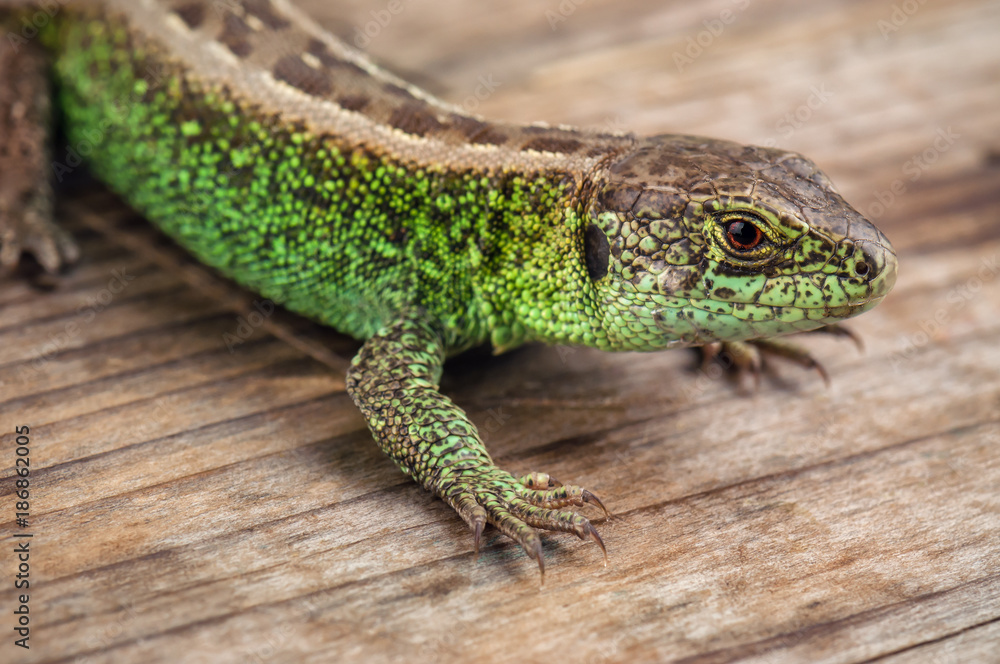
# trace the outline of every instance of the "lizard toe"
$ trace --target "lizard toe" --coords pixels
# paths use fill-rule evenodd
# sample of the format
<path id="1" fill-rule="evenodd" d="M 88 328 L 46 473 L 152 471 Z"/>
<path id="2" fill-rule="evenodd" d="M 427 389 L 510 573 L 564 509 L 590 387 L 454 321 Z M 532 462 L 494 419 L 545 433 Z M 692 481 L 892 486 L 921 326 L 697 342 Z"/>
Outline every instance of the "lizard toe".
<path id="1" fill-rule="evenodd" d="M 734 374 L 739 383 L 744 376 L 749 375 L 753 380 L 755 388 L 759 387 L 761 374 L 767 365 L 767 359 L 778 357 L 807 369 L 815 370 L 821 377 L 826 385 L 830 385 L 829 375 L 821 363 L 807 350 L 796 344 L 780 339 L 756 339 L 747 341 L 713 342 L 699 348 L 702 360 L 701 366 L 704 371 L 712 362 L 718 362 Z M 813 331 L 849 339 L 855 343 L 859 350 L 863 350 L 863 344 L 859 336 L 846 327 L 834 324 L 823 327 Z"/>
<path id="2" fill-rule="evenodd" d="M 16 267 L 24 254 L 31 254 L 47 273 L 54 274 L 65 266 L 75 263 L 79 257 L 79 250 L 71 235 L 48 219 L 29 212 L 23 217 L 12 216 L 6 213 L 0 223 L 0 267 L 9 270 Z"/>
<path id="3" fill-rule="evenodd" d="M 604 513 L 605 517 L 610 517 L 610 513 L 600 499 L 590 491 L 581 487 L 573 485 L 564 485 L 544 473 L 532 473 L 521 477 L 517 481 L 526 489 L 522 493 L 523 497 L 534 506 L 549 508 L 559 508 L 567 506 L 581 507 L 587 504 L 592 504 L 600 508 Z"/>
<path id="4" fill-rule="evenodd" d="M 522 546 L 528 556 L 538 563 L 540 572 L 544 576 L 540 530 L 571 533 L 583 540 L 592 540 L 601 548 L 606 566 L 607 552 L 604 543 L 596 529 L 588 519 L 572 511 L 558 509 L 567 506 L 597 505 L 608 515 L 607 508 L 591 492 L 576 486 L 564 486 L 544 473 L 533 473 L 517 479 L 503 471 L 494 468 L 466 476 L 453 483 L 442 497 L 459 513 L 474 532 L 476 556 L 478 554 L 485 523 L 491 524 L 502 533 Z"/>

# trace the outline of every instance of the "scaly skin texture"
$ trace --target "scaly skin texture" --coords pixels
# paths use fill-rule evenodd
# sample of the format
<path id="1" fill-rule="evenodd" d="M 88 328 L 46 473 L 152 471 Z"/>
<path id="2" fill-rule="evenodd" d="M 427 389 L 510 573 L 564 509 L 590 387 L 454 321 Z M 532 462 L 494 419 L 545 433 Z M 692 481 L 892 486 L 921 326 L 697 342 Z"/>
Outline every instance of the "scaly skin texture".
<path id="1" fill-rule="evenodd" d="M 562 508 L 600 502 L 584 488 L 560 485 L 542 472 L 516 478 L 493 464 L 475 428 L 462 411 L 437 389 L 445 357 L 489 340 L 498 352 L 532 340 L 593 346 L 609 350 L 646 350 L 755 340 L 820 328 L 869 309 L 883 298 L 895 280 L 896 260 L 887 239 L 843 200 L 813 164 L 797 154 L 696 137 L 669 135 L 641 139 L 555 128 L 492 124 L 464 115 L 382 73 L 284 7 L 264 0 L 225 3 L 150 4 L 91 1 L 72 4 L 45 29 L 44 39 L 53 57 L 58 101 L 71 147 L 86 158 L 96 174 L 202 261 L 286 307 L 367 341 L 349 370 L 347 386 L 379 445 L 403 471 L 455 508 L 479 537 L 486 522 L 518 541 L 541 566 L 540 527 L 601 541 L 589 520 Z"/>
<path id="2" fill-rule="evenodd" d="M 441 334 L 423 313 L 416 312 L 373 336 L 352 363 L 348 376 L 348 388 L 383 448 L 399 467 L 453 507 L 474 531 L 477 551 L 484 524 L 489 522 L 524 546 L 526 551 L 542 565 L 540 538 L 532 526 L 572 533 L 604 545 L 593 526 L 583 517 L 556 508 L 588 502 L 604 507 L 590 492 L 576 487 L 561 487 L 541 473 L 518 479 L 493 464 L 474 426 L 449 399 L 438 391 L 440 371 L 447 349 Z"/>

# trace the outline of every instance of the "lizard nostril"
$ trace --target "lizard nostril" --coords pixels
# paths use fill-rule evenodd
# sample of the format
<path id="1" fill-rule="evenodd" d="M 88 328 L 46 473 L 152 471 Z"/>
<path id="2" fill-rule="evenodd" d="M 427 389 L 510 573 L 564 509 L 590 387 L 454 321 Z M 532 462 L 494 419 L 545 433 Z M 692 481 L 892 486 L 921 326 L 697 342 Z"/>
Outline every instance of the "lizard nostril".
<path id="1" fill-rule="evenodd" d="M 860 255 L 854 266 L 854 275 L 869 282 L 876 280 L 883 271 L 887 263 L 886 251 L 878 245 L 867 241 L 860 241 L 857 246 L 860 248 Z"/>

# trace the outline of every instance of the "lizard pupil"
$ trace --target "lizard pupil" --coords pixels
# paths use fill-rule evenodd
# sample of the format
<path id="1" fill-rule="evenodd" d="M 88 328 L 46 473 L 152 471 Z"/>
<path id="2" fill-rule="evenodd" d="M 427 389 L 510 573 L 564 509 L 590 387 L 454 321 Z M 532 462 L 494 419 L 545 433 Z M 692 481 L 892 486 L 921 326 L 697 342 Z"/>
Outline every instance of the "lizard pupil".
<path id="1" fill-rule="evenodd" d="M 763 238 L 763 234 L 758 227 L 749 222 L 743 221 L 736 221 L 728 223 L 725 227 L 728 239 L 734 247 L 739 250 L 750 250 L 757 246 Z"/>

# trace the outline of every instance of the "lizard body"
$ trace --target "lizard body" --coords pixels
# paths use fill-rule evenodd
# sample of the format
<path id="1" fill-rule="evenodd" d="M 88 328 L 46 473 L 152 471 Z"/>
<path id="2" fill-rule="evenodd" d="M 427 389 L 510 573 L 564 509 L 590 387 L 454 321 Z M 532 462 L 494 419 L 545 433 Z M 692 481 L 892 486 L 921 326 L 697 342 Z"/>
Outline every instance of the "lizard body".
<path id="1" fill-rule="evenodd" d="M 886 238 L 842 199 L 813 163 L 794 153 L 684 135 L 643 138 L 549 126 L 496 124 L 462 112 L 384 72 L 322 30 L 284 0 L 74 0 L 56 4 L 36 39 L 9 39 L 0 74 L 21 80 L 10 63 L 51 57 L 56 83 L 56 101 L 71 149 L 85 156 L 94 173 L 203 262 L 286 307 L 366 341 L 348 374 L 348 389 L 381 447 L 404 471 L 455 508 L 479 536 L 487 521 L 518 541 L 542 565 L 537 528 L 568 531 L 601 542 L 590 521 L 562 507 L 600 502 L 583 488 L 559 485 L 541 472 L 516 479 L 493 464 L 473 424 L 437 387 L 444 358 L 488 340 L 498 352 L 529 341 L 588 345 L 609 350 L 646 350 L 758 339 L 820 328 L 869 309 L 882 299 L 895 281 L 896 259 Z M 15 209 L 0 220 L 7 229 L 7 263 L 19 237 L 45 227 L 45 219 L 20 223 Z M 53 230 L 36 234 L 50 266 L 73 251 Z M 0 3 L 8 29 L 16 35 L 31 11 L 10 0 Z M 47 191 L 33 198 L 44 217 Z M 42 117 L 48 101 L 39 90 L 36 105 Z M 56 176 L 67 166 L 56 154 Z"/>

